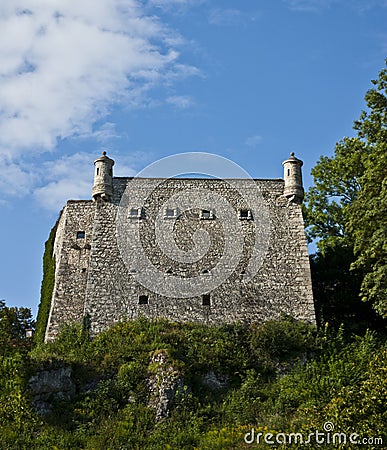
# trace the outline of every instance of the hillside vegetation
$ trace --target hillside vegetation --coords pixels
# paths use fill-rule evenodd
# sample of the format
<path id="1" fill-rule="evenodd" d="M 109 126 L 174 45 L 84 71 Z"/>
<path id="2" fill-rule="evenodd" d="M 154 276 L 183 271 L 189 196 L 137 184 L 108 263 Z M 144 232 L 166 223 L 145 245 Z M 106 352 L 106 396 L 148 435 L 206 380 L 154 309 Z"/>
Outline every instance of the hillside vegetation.
<path id="1" fill-rule="evenodd" d="M 194 449 L 243 449 L 253 447 L 243 440 L 253 427 L 257 433 L 279 433 L 323 431 L 324 422 L 333 422 L 335 429 L 349 434 L 354 432 L 365 437 L 382 437 L 386 443 L 387 365 L 387 349 L 385 336 L 369 331 L 362 336 L 345 337 L 342 329 L 334 333 L 326 329 L 317 334 L 313 327 L 286 318 L 281 321 L 249 326 L 235 325 L 216 327 L 140 319 L 121 323 L 91 340 L 86 329 L 76 325 L 66 326 L 55 342 L 31 348 L 26 345 L 5 345 L 0 359 L 0 448 L 5 449 Z M 77 393 L 70 399 L 53 401 L 53 411 L 45 416 L 38 416 L 32 407 L 27 378 L 38 370 L 65 366 L 72 368 Z M 169 416 L 156 423 L 154 410 L 149 404 L 148 381 L 157 368 L 151 365 L 152 355 L 163 351 L 173 372 L 183 380 L 175 396 Z M 206 383 L 206 375 L 211 372 L 222 382 L 217 387 Z M 288 448 L 290 446 L 263 444 L 258 448 Z M 341 448 L 357 448 L 347 444 Z"/>

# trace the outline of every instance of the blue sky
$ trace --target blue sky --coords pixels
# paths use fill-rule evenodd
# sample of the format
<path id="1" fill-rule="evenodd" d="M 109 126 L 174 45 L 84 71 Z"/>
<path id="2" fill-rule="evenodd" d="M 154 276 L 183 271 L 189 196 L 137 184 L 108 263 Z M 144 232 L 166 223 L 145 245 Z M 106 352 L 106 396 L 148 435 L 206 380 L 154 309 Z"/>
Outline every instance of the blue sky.
<path id="1" fill-rule="evenodd" d="M 304 162 L 305 187 L 311 184 L 310 172 L 320 155 L 331 155 L 338 140 L 353 133 L 352 125 L 364 107 L 364 94 L 383 66 L 387 51 L 387 0 L 153 0 L 61 0 L 2 0 L 0 7 L 0 227 L 1 234 L 0 297 L 10 305 L 31 307 L 35 314 L 39 300 L 44 243 L 66 199 L 90 198 L 94 160 L 104 148 L 116 160 L 115 175 L 133 175 L 155 160 L 176 153 L 198 151 L 215 153 L 235 161 L 253 177 L 276 178 L 283 176 L 281 163 L 293 150 Z"/>

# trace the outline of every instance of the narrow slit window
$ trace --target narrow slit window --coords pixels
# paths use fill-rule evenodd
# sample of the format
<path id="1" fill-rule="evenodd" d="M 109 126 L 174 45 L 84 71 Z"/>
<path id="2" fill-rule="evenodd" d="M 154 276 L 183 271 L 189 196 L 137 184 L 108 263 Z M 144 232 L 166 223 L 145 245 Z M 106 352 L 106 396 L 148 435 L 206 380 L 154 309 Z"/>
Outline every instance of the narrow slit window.
<path id="1" fill-rule="evenodd" d="M 99 175 L 99 170 L 101 169 L 97 168 L 96 171 L 96 175 Z"/>
<path id="2" fill-rule="evenodd" d="M 290 169 L 288 169 L 287 172 L 288 176 L 290 176 Z"/>
<path id="3" fill-rule="evenodd" d="M 85 231 L 78 231 L 76 237 L 77 235 L 77 239 L 84 239 L 85 237 Z"/>
<path id="4" fill-rule="evenodd" d="M 205 306 L 210 306 L 210 294 L 203 294 L 202 299 L 202 305 Z"/>
<path id="5" fill-rule="evenodd" d="M 140 295 L 139 298 L 139 305 L 144 305 L 148 304 L 148 295 Z"/>

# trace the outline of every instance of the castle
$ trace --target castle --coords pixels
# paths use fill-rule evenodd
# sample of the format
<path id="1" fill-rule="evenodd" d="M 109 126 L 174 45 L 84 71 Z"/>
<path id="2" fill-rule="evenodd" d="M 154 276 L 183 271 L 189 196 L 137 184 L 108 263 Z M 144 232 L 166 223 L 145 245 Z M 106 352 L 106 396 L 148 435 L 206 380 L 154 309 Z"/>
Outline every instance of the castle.
<path id="1" fill-rule="evenodd" d="M 284 314 L 315 324 L 315 317 L 309 261 L 301 209 L 304 194 L 301 170 L 302 162 L 292 154 L 283 162 L 284 179 L 263 179 L 175 178 L 134 178 L 113 176 L 114 161 L 104 153 L 94 163 L 94 184 L 92 188 L 92 200 L 69 200 L 61 213 L 57 223 L 53 254 L 55 258 L 55 279 L 45 337 L 46 341 L 53 340 L 64 322 L 81 322 L 86 315 L 90 319 L 91 332 L 95 334 L 125 318 L 131 319 L 141 316 L 152 318 L 164 317 L 176 321 L 192 321 L 214 324 L 237 322 L 261 322 L 277 318 Z"/>

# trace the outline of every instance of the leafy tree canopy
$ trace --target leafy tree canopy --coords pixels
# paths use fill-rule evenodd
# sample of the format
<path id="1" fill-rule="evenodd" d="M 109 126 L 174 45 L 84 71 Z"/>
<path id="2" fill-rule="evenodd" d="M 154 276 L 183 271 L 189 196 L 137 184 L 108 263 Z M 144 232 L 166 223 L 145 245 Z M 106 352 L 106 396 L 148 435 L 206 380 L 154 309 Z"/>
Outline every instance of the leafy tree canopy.
<path id="1" fill-rule="evenodd" d="M 28 308 L 7 307 L 4 300 L 0 300 L 0 354 L 7 353 L 12 348 L 23 346 L 26 335 L 26 330 L 33 329 L 35 324 L 32 317 L 31 310 Z"/>
<path id="2" fill-rule="evenodd" d="M 373 88 L 368 91 L 365 96 L 368 111 L 363 111 L 353 127 L 357 132 L 357 137 L 347 137 L 336 144 L 334 156 L 330 157 L 322 156 L 312 171 L 315 183 L 306 196 L 305 216 L 309 239 L 318 239 L 318 249 L 323 256 L 333 247 L 351 249 L 353 253 L 352 270 L 360 270 L 362 274 L 362 281 L 360 289 L 360 297 L 364 300 L 370 301 L 377 312 L 383 317 L 387 318 L 387 143 L 387 67 L 382 69 L 377 80 L 372 80 Z"/>

